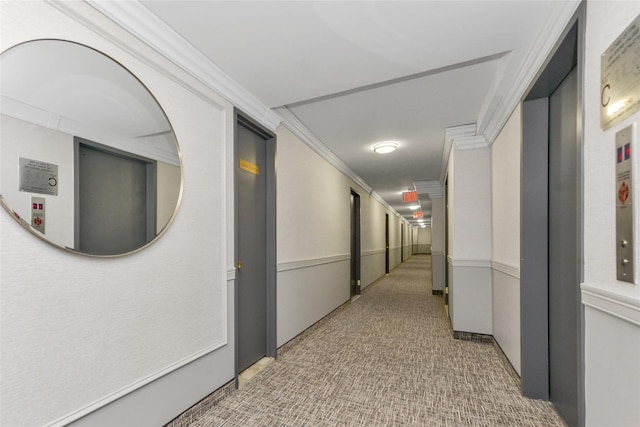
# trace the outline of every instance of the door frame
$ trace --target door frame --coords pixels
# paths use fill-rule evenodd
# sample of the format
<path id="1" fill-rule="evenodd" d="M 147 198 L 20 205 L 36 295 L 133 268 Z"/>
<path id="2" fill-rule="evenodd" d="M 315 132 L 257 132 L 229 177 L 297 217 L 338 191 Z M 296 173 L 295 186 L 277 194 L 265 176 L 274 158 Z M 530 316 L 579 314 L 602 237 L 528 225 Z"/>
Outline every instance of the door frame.
<path id="1" fill-rule="evenodd" d="M 569 22 L 538 75 L 526 92 L 522 103 L 521 234 L 521 294 L 520 298 L 521 316 L 521 385 L 523 395 L 527 397 L 550 400 L 549 361 L 549 264 L 548 251 L 549 243 L 548 190 L 549 98 L 573 67 L 577 68 L 577 104 L 576 201 L 577 206 L 576 225 L 576 257 L 579 261 L 575 267 L 578 282 L 583 282 L 583 202 L 584 198 L 582 153 L 583 147 L 583 129 L 584 29 L 586 21 L 586 4 L 582 2 Z M 578 283 L 576 293 L 578 307 L 577 332 L 577 383 L 578 425 L 584 425 L 584 319 Z"/>
<path id="2" fill-rule="evenodd" d="M 351 268 L 355 268 L 355 295 L 361 295 L 361 221 L 360 208 L 361 204 L 360 195 L 351 187 L 350 194 L 350 198 L 353 197 L 353 203 L 350 208 L 351 224 L 355 225 L 355 230 L 352 231 L 351 236 L 355 241 L 351 242 Z M 351 282 L 350 284 L 350 295 L 351 293 Z"/>
<path id="3" fill-rule="evenodd" d="M 277 139 L 276 135 L 255 121 L 238 109 L 234 108 L 234 158 L 232 166 L 234 186 L 234 264 L 237 268 L 234 283 L 234 373 L 236 389 L 238 387 L 239 363 L 239 344 L 240 332 L 238 327 L 239 321 L 238 278 L 237 274 L 239 239 L 238 200 L 237 165 L 239 161 L 237 150 L 237 144 L 238 126 L 243 125 L 256 133 L 265 139 L 266 149 L 265 169 L 266 187 L 266 216 L 265 220 L 266 230 L 266 248 L 265 252 L 266 264 L 266 341 L 265 356 L 277 358 L 277 313 L 276 309 L 277 295 L 277 236 L 276 227 L 277 223 L 276 210 L 276 157 Z"/>
<path id="4" fill-rule="evenodd" d="M 390 247 L 389 249 L 390 241 L 389 227 L 390 225 L 390 218 L 388 213 L 385 213 L 385 274 L 389 274 L 390 270 Z"/>
<path id="5" fill-rule="evenodd" d="M 400 233 L 401 239 L 400 237 L 401 243 L 401 263 L 405 262 L 404 261 L 404 224 L 402 221 L 400 224 Z"/>

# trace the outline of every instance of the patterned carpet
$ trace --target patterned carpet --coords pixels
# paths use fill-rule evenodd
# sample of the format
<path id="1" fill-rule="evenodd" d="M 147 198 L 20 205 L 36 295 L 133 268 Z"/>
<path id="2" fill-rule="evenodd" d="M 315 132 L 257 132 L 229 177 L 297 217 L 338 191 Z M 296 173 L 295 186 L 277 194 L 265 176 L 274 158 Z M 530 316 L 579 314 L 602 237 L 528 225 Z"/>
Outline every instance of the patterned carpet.
<path id="1" fill-rule="evenodd" d="M 279 350 L 279 358 L 243 388 L 202 411 L 192 411 L 189 420 L 177 418 L 171 425 L 213 426 L 564 426 L 549 402 L 526 399 L 520 395 L 518 381 L 493 344 L 453 339 L 442 296 L 432 296 L 430 281 L 431 256 L 414 256 L 386 276 L 365 289 L 361 297 L 352 304 L 347 304 Z"/>

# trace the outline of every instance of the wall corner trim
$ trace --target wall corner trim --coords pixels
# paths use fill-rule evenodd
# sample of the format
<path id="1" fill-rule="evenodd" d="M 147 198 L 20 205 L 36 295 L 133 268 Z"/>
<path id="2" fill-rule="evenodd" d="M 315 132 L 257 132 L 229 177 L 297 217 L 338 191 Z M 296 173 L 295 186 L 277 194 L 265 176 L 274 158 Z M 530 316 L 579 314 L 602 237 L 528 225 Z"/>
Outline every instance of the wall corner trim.
<path id="1" fill-rule="evenodd" d="M 494 270 L 499 271 L 505 274 L 513 277 L 520 280 L 520 266 L 512 265 L 498 261 L 492 260 L 491 262 L 491 266 Z"/>
<path id="2" fill-rule="evenodd" d="M 597 284 L 593 284 L 581 283 L 582 305 L 592 308 L 633 324 L 640 327 L 640 295 L 635 295 L 630 292 L 624 292 L 627 288 L 626 284 L 614 287 Z M 617 292 L 619 287 L 623 292 Z"/>
<path id="3" fill-rule="evenodd" d="M 312 267 L 322 265 L 349 260 L 351 259 L 351 254 L 343 254 L 339 255 L 300 260 L 290 261 L 278 263 L 277 270 L 278 272 L 282 272 L 286 271 L 299 269 Z"/>
<path id="4" fill-rule="evenodd" d="M 450 264 L 454 267 L 461 267 L 484 268 L 491 268 L 492 266 L 491 260 L 487 259 L 469 259 L 455 258 L 448 256 L 448 260 Z"/>
<path id="5" fill-rule="evenodd" d="M 140 3 L 136 1 L 113 1 L 85 0 L 93 7 L 154 49 L 175 64 L 229 101 L 268 129 L 274 131 L 280 123 L 280 117 L 243 87 L 236 82 L 181 36 Z"/>

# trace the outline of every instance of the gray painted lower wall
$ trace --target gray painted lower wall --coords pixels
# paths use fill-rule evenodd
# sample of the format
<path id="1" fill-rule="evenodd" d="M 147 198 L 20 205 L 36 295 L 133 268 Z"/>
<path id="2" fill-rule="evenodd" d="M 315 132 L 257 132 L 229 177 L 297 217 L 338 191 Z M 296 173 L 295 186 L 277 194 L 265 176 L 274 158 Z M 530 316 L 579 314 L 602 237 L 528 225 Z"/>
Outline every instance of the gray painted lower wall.
<path id="1" fill-rule="evenodd" d="M 444 291 L 445 272 L 446 264 L 446 260 L 445 256 L 443 252 L 432 252 L 432 289 L 435 290 Z"/>
<path id="2" fill-rule="evenodd" d="M 451 273 L 452 284 L 449 289 L 450 301 L 449 300 L 453 331 L 478 333 L 492 335 L 492 272 L 490 267 L 464 265 L 459 267 L 454 260 Z"/>
<path id="3" fill-rule="evenodd" d="M 196 403 L 234 378 L 234 337 L 233 333 L 234 305 L 234 281 L 230 279 L 227 283 L 227 336 L 228 340 L 226 345 L 166 375 L 79 419 L 71 424 L 75 427 L 118 426 L 156 427 L 167 423 Z"/>
<path id="4" fill-rule="evenodd" d="M 419 244 L 415 245 L 415 249 L 416 254 L 431 254 L 431 244 Z"/>
<path id="5" fill-rule="evenodd" d="M 394 248 L 390 248 L 389 261 L 389 267 L 390 271 L 401 263 L 401 249 L 400 247 L 396 247 Z"/>
<path id="6" fill-rule="evenodd" d="M 493 309 L 493 334 L 494 338 L 518 374 L 521 374 L 520 305 L 520 279 L 499 269 L 493 268 L 493 301 L 492 305 Z"/>
<path id="7" fill-rule="evenodd" d="M 350 259 L 315 265 L 278 272 L 277 311 L 277 347 L 281 346 L 308 328 L 345 302 L 349 300 L 350 294 Z"/>
<path id="8" fill-rule="evenodd" d="M 385 274 L 385 253 L 383 249 L 379 251 L 373 251 L 362 254 L 361 261 L 361 288 L 363 289 Z"/>

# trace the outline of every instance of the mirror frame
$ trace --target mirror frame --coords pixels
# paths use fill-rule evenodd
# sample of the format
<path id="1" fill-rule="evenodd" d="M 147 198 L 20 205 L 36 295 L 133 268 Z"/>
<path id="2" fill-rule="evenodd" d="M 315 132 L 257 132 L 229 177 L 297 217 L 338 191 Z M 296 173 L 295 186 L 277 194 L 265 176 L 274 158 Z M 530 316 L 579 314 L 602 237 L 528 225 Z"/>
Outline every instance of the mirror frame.
<path id="1" fill-rule="evenodd" d="M 31 226 L 29 222 L 7 205 L 2 195 L 2 190 L 0 187 L 0 205 L 12 218 L 32 235 L 52 246 L 66 252 L 94 258 L 113 258 L 120 257 L 137 253 L 148 247 L 159 240 L 167 231 L 173 223 L 181 206 L 184 189 L 184 166 L 182 154 L 174 128 L 164 109 L 156 97 L 142 81 L 132 72 L 119 61 L 97 49 L 80 42 L 69 40 L 53 38 L 40 38 L 21 42 L 5 49 L 0 52 L 0 57 L 11 50 L 27 44 L 36 43 L 40 41 L 53 41 L 73 44 L 77 46 L 85 48 L 111 61 L 119 66 L 122 70 L 130 75 L 145 91 L 155 103 L 169 126 L 174 143 L 180 171 L 180 184 L 173 211 L 163 228 L 156 233 L 154 238 L 139 247 L 129 251 L 115 254 L 99 254 L 83 252 L 74 248 L 64 246 L 49 239 L 43 234 Z M 74 233 L 76 232 L 77 226 L 77 216 L 74 215 Z M 75 139 L 83 136 L 68 134 Z M 78 239 L 76 235 L 74 239 L 77 243 Z"/>

